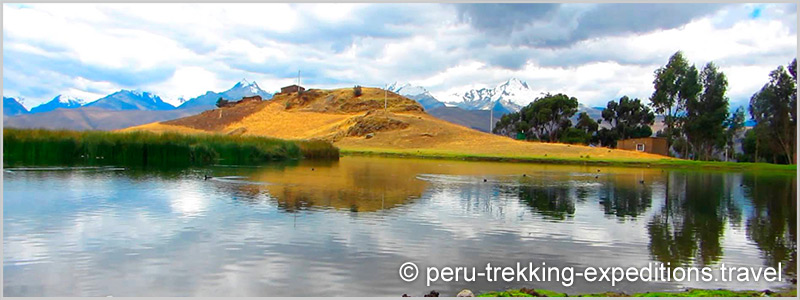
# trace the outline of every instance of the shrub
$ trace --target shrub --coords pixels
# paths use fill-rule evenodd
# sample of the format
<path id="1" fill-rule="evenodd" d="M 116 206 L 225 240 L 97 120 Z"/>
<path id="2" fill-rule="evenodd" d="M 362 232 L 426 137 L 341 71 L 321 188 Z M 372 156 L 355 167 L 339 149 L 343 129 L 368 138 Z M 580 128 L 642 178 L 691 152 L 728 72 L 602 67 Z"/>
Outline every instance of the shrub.
<path id="1" fill-rule="evenodd" d="M 355 85 L 353 89 L 354 96 L 357 97 L 362 95 L 362 89 L 360 85 Z"/>
<path id="2" fill-rule="evenodd" d="M 224 99 L 220 97 L 216 102 L 216 106 L 218 107 L 222 107 L 228 104 L 229 102 L 229 101 Z"/>

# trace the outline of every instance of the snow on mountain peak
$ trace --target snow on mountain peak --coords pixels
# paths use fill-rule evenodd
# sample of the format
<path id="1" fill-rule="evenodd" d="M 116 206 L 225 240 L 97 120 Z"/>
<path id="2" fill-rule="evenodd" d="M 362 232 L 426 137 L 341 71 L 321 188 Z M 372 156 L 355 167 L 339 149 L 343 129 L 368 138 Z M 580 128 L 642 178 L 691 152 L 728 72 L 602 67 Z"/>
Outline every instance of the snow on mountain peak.
<path id="1" fill-rule="evenodd" d="M 73 104 L 81 105 L 85 104 L 85 100 L 76 97 L 63 95 L 64 94 L 59 94 L 61 95 L 56 96 L 53 100 L 59 103 L 66 104 L 70 104 L 75 105 Z"/>
<path id="2" fill-rule="evenodd" d="M 516 78 L 510 78 L 510 79 L 492 88 L 488 88 L 472 89 L 462 94 L 458 94 L 454 95 L 458 100 L 451 103 L 469 109 L 487 110 L 497 106 L 498 103 L 510 111 L 517 111 L 521 107 L 531 102 L 536 99 L 537 95 L 535 91 L 531 90 L 527 83 Z"/>
<path id="3" fill-rule="evenodd" d="M 233 90 L 243 90 L 251 94 L 258 94 L 262 92 L 264 92 L 263 91 L 255 81 L 249 81 L 245 78 L 243 78 L 243 79 L 236 83 L 233 88 L 230 89 Z"/>
<path id="4" fill-rule="evenodd" d="M 152 101 L 150 102 L 156 103 L 163 102 L 159 96 L 153 93 L 136 89 L 134 90 L 122 90 L 119 92 L 127 93 L 133 96 L 147 100 Z"/>
<path id="5" fill-rule="evenodd" d="M 387 90 L 394 92 L 401 95 L 412 95 L 410 96 L 430 94 L 425 88 L 419 86 L 414 86 L 409 83 L 399 84 L 397 81 L 388 87 Z"/>
<path id="6" fill-rule="evenodd" d="M 529 89 L 527 83 L 520 80 L 516 78 L 512 78 L 499 86 L 502 86 L 506 88 L 504 89 L 509 89 L 520 90 Z"/>

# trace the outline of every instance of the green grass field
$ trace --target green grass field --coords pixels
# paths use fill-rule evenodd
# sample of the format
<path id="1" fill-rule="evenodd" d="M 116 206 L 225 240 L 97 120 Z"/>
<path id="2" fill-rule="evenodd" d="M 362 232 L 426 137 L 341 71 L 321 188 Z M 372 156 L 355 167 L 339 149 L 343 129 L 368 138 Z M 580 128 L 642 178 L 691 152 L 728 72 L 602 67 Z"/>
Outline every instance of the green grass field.
<path id="1" fill-rule="evenodd" d="M 380 149 L 363 149 L 355 150 L 341 149 L 342 155 L 384 156 L 391 157 L 410 157 L 436 159 L 487 161 L 518 162 L 550 164 L 602 165 L 608 166 L 635 167 L 674 168 L 696 169 L 758 171 L 796 172 L 796 165 L 783 165 L 764 163 L 746 163 L 728 162 L 700 161 L 673 159 L 654 160 L 648 159 L 623 159 L 593 158 L 589 156 L 574 158 L 538 156 L 505 156 L 469 154 L 447 151 L 419 151 L 415 152 L 404 150 L 395 151 Z"/>

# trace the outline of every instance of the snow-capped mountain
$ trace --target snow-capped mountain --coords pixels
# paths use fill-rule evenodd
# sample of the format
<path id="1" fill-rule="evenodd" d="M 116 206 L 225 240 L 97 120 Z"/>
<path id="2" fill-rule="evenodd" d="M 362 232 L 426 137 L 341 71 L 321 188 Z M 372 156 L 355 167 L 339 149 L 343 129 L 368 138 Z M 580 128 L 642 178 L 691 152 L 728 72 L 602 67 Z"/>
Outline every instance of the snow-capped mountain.
<path id="1" fill-rule="evenodd" d="M 170 104 L 165 102 L 157 95 L 147 92 L 128 90 L 121 90 L 92 102 L 83 106 L 101 108 L 111 110 L 169 110 L 176 108 Z"/>
<path id="2" fill-rule="evenodd" d="M 202 95 L 188 100 L 184 102 L 178 107 L 179 109 L 190 108 L 205 109 L 214 108 L 218 99 L 222 98 L 226 100 L 236 101 L 246 97 L 258 95 L 263 99 L 271 99 L 273 95 L 261 89 L 256 82 L 250 82 L 244 79 L 236 83 L 231 89 L 230 89 L 220 93 L 209 91 Z"/>
<path id="3" fill-rule="evenodd" d="M 62 95 L 58 95 L 50 101 L 39 105 L 35 107 L 30 110 L 31 113 L 38 113 L 50 111 L 61 108 L 69 109 L 74 108 L 80 107 L 85 104 L 85 101 L 81 99 L 75 97 L 71 97 Z"/>
<path id="4" fill-rule="evenodd" d="M 21 103 L 21 101 L 16 98 L 8 97 L 3 96 L 3 116 L 11 116 L 30 113 Z"/>
<path id="5" fill-rule="evenodd" d="M 447 102 L 446 104 L 459 107 L 470 110 L 488 110 L 492 108 L 497 112 L 516 112 L 523 106 L 527 105 L 539 96 L 535 91 L 531 90 L 527 83 L 515 78 L 513 78 L 492 88 L 473 89 L 462 94 L 454 94 L 456 101 Z"/>
<path id="6" fill-rule="evenodd" d="M 425 110 L 430 110 L 439 107 L 445 106 L 444 103 L 439 101 L 433 96 L 424 88 L 420 86 L 412 86 L 410 83 L 400 84 L 396 82 L 386 88 L 388 90 L 416 101 L 423 106 Z"/>

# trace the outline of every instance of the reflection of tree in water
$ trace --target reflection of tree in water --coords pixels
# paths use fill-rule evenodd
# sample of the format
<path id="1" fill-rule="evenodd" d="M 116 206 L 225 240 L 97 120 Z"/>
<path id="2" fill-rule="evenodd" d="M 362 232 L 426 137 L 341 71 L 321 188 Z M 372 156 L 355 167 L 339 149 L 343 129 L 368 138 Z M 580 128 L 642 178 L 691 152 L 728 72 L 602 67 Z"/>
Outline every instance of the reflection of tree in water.
<path id="1" fill-rule="evenodd" d="M 713 264 L 719 260 L 723 253 L 721 239 L 729 212 L 738 210 L 730 197 L 731 189 L 726 189 L 723 175 L 708 173 L 674 173 L 667 176 L 666 199 L 661 211 L 655 214 L 648 225 L 648 231 L 650 238 L 649 250 L 656 260 L 674 265 L 687 265 L 694 262 L 704 265 Z"/>
<path id="2" fill-rule="evenodd" d="M 797 197 L 795 177 L 785 176 L 761 176 L 755 175 L 745 177 L 742 183 L 744 187 L 744 193 L 753 202 L 753 210 L 746 222 L 748 238 L 756 243 L 768 265 L 776 267 L 780 261 L 783 265 L 785 274 L 789 277 L 796 276 L 797 256 Z"/>
<path id="3" fill-rule="evenodd" d="M 519 198 L 533 209 L 533 211 L 550 219 L 559 220 L 563 220 L 574 215 L 575 211 L 575 201 L 571 194 L 570 186 L 536 186 L 528 185 L 519 187 Z"/>
<path id="4" fill-rule="evenodd" d="M 652 190 L 649 184 L 631 184 L 627 186 L 617 183 L 607 183 L 600 190 L 600 203 L 603 207 L 605 214 L 614 215 L 621 219 L 627 217 L 631 217 L 635 218 L 641 215 L 650 207 L 652 200 Z"/>

